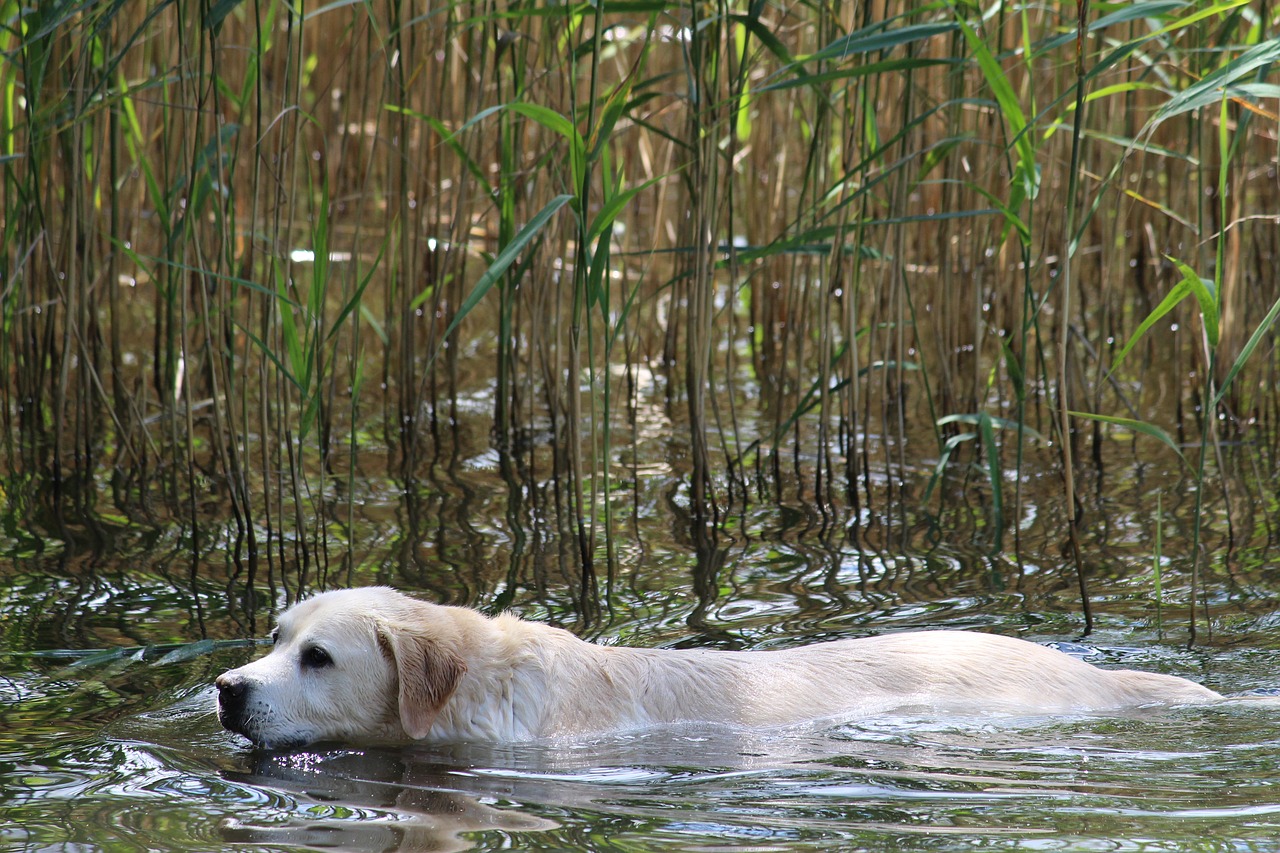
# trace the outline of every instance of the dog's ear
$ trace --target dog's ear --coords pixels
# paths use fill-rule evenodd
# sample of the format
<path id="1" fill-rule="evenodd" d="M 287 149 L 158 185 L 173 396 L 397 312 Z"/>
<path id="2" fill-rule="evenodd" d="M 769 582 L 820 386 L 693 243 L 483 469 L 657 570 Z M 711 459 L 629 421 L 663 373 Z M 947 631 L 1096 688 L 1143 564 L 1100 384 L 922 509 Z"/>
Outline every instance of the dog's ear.
<path id="1" fill-rule="evenodd" d="M 398 680 L 398 705 L 402 728 L 412 739 L 419 739 L 427 736 L 439 713 L 456 688 L 467 668 L 464 660 L 455 652 L 434 639 L 401 625 L 381 624 L 378 630 L 379 645 L 394 662 Z"/>

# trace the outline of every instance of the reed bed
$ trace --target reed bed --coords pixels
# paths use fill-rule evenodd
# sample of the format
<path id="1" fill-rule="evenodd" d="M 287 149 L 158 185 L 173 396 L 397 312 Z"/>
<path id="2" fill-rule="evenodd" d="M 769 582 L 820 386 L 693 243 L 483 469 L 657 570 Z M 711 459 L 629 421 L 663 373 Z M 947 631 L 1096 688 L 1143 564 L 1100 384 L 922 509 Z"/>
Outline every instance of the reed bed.
<path id="1" fill-rule="evenodd" d="M 1064 534 L 1079 560 L 1077 472 L 1116 433 L 1134 434 L 1140 452 L 1188 468 L 1199 500 L 1230 497 L 1231 440 L 1276 428 L 1277 87 L 1268 76 L 1280 53 L 1276 7 L 1263 1 L 1037 4 L 945 2 L 427 3 L 145 2 L 0 2 L 3 332 L 0 377 L 8 472 L 49 485 L 58 514 L 93 510 L 90 483 L 106 481 L 121 512 L 199 525 L 212 506 L 229 519 L 249 558 L 322 563 L 346 520 L 320 508 L 350 488 L 362 455 L 387 453 L 395 476 L 412 483 L 449 448 L 461 395 L 491 394 L 492 439 L 507 477 L 555 483 L 563 525 L 585 570 L 610 559 L 636 471 L 637 409 L 663 400 L 692 525 L 708 530 L 753 501 L 800 501 L 856 540 L 865 521 L 978 501 L 992 552 L 1014 549 L 1027 472 L 1061 475 Z"/>

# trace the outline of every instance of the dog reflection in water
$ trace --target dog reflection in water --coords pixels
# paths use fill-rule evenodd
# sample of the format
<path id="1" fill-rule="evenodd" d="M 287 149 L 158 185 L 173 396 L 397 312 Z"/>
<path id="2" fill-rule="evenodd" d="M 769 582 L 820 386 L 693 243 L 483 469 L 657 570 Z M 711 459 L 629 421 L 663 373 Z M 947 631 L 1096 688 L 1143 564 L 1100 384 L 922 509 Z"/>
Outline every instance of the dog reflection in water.
<path id="1" fill-rule="evenodd" d="M 250 772 L 226 772 L 224 776 L 230 783 L 271 793 L 271 814 L 256 822 L 251 807 L 244 816 L 225 820 L 220 828 L 223 843 L 350 850 L 459 851 L 473 848 L 475 842 L 464 837 L 469 833 L 495 831 L 506 833 L 541 832 L 557 828 L 557 823 L 507 807 L 488 806 L 477 798 L 502 797 L 488 779 L 473 796 L 458 790 L 468 781 L 457 774 L 457 767 L 412 754 L 412 750 L 372 749 L 282 753 L 255 752 Z M 291 819 L 281 823 L 276 813 L 282 808 L 292 813 Z"/>

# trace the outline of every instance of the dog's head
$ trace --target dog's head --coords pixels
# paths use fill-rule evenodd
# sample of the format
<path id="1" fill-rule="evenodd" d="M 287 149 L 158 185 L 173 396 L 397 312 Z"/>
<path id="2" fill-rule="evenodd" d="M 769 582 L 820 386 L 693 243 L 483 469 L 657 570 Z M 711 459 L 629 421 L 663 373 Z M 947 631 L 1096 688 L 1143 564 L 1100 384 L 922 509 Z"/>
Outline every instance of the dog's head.
<path id="1" fill-rule="evenodd" d="M 244 736 L 261 748 L 289 749 L 324 740 L 370 741 L 427 738 L 436 718 L 467 670 L 461 653 L 455 609 L 423 603 L 384 587 L 326 592 L 295 605 L 280 616 L 271 653 L 256 661 L 218 676 L 218 717 L 224 727 Z"/>

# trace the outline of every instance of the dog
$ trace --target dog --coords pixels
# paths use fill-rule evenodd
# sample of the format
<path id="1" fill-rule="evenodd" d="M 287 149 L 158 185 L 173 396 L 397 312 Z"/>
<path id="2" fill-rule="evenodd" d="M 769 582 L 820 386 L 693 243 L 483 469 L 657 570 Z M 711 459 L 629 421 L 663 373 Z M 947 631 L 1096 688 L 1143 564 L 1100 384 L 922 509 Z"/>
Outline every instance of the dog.
<path id="1" fill-rule="evenodd" d="M 217 677 L 217 714 L 222 725 L 264 749 L 287 750 L 322 741 L 378 743 L 411 741 L 508 743 L 607 734 L 683 722 L 745 727 L 778 727 L 825 720 L 847 722 L 893 714 L 960 716 L 1035 716 L 1116 711 L 1140 706 L 1201 704 L 1221 700 L 1220 694 L 1181 677 L 1128 670 L 1105 670 L 1037 643 L 989 634 L 947 630 L 907 632 L 766 651 L 669 650 L 602 646 L 581 640 L 569 632 L 506 615 L 491 618 L 470 609 L 425 603 L 383 586 L 323 592 L 281 613 L 270 654 Z"/>

